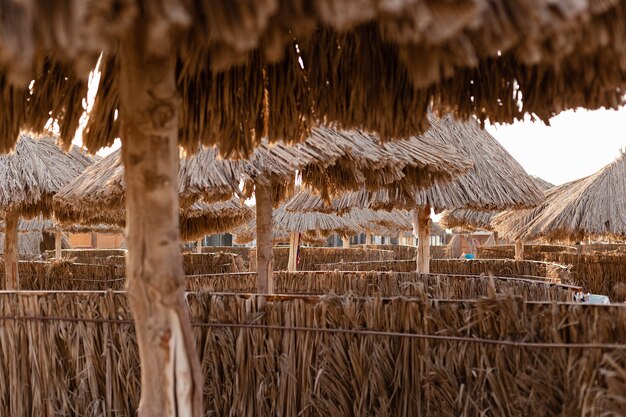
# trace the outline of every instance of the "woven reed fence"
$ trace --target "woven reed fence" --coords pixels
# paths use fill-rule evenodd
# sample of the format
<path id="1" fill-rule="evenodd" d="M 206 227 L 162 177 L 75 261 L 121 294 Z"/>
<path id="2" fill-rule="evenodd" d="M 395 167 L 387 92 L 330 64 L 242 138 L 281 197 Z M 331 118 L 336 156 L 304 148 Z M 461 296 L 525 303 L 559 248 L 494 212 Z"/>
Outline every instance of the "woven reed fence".
<path id="1" fill-rule="evenodd" d="M 345 294 L 350 293 L 363 296 L 412 296 L 445 299 L 471 299 L 500 294 L 518 295 L 528 300 L 539 301 L 571 301 L 573 287 L 519 278 L 451 275 L 440 274 L 422 275 L 412 272 L 350 272 L 328 271 L 288 272 L 284 271 L 275 273 L 275 289 L 277 293 L 290 294 Z M 56 266 L 52 271 L 36 270 L 37 274 L 29 275 L 21 282 L 23 290 L 73 291 L 123 290 L 125 286 L 125 278 L 116 271 L 111 271 L 109 267 L 98 266 L 92 269 L 82 269 L 93 265 L 69 264 Z M 185 276 L 187 291 L 199 291 L 237 293 L 256 293 L 256 273 L 227 273 Z M 28 267 L 46 268 L 45 263 L 30 263 Z M 74 275 L 82 270 L 82 273 L 94 273 L 87 277 Z"/>
<path id="2" fill-rule="evenodd" d="M 417 247 L 413 246 L 398 245 L 388 244 L 372 244 L 368 245 L 358 245 L 358 247 L 363 248 L 375 249 L 382 250 L 388 250 L 394 253 L 393 260 L 406 260 L 415 259 L 417 254 Z"/>
<path id="3" fill-rule="evenodd" d="M 240 246 L 206 246 L 202 248 L 202 253 L 217 253 L 221 252 L 226 253 L 233 253 L 238 255 L 243 261 L 245 266 L 248 267 L 249 263 L 250 253 L 250 247 Z"/>
<path id="4" fill-rule="evenodd" d="M 520 277 L 547 278 L 556 282 L 562 282 L 566 283 L 570 281 L 570 267 L 550 262 L 524 260 L 520 261 L 509 259 L 484 259 L 468 260 L 446 259 L 430 259 L 430 273 L 438 274 L 489 275 Z M 415 261 L 379 261 L 323 264 L 319 266 L 318 270 L 359 271 L 385 271 L 410 272 L 416 269 Z"/>
<path id="5" fill-rule="evenodd" d="M 536 260 L 540 261 L 544 260 L 544 254 L 547 253 L 557 252 L 562 253 L 577 253 L 577 249 L 575 246 L 553 245 L 524 245 L 524 258 L 530 260 Z M 515 249 L 514 245 L 494 245 L 492 246 L 482 246 L 477 248 L 477 257 L 484 259 L 514 259 L 515 255 Z"/>
<path id="6" fill-rule="evenodd" d="M 524 302 L 510 297 L 472 301 L 447 301 L 403 298 L 383 299 L 344 297 L 262 297 L 190 293 L 188 298 L 195 336 L 203 370 L 206 415 L 241 416 L 513 416 L 619 416 L 626 407 L 626 307 L 619 305 L 602 306 Z M 119 293 L 0 293 L 0 373 L 0 414 L 7 416 L 134 416 L 139 398 L 139 367 L 135 336 L 125 296 Z"/>
<path id="7" fill-rule="evenodd" d="M 520 296 L 527 300 L 536 301 L 571 301 L 573 291 L 580 288 L 559 284 L 519 278 L 453 275 L 437 274 L 418 274 L 414 272 L 371 272 L 315 271 L 293 272 L 282 271 L 274 273 L 275 291 L 281 294 L 352 294 L 362 296 L 379 296 L 386 297 L 399 296 L 424 297 L 442 299 L 472 299 L 491 296 L 495 294 L 504 294 Z M 187 277 L 187 290 L 192 291 L 233 292 L 256 292 L 256 273 L 240 273 L 236 274 L 222 274 Z"/>
<path id="8" fill-rule="evenodd" d="M 76 262 L 81 263 L 90 263 L 91 258 L 105 258 L 113 256 L 124 256 L 126 253 L 126 249 L 62 249 L 62 258 L 72 259 Z M 47 250 L 46 255 L 49 259 L 55 256 L 55 250 Z"/>
<path id="9" fill-rule="evenodd" d="M 614 302 L 622 302 L 626 301 L 626 253 L 585 255 L 563 254 L 545 254 L 546 260 L 571 265 L 571 282 L 582 287 L 585 291 L 593 293 L 606 295 Z"/>
<path id="10" fill-rule="evenodd" d="M 123 290 L 125 281 L 125 265 L 123 257 L 112 256 L 107 258 L 97 257 L 90 258 L 96 263 L 75 263 L 68 260 L 47 262 L 35 261 L 20 261 L 18 267 L 20 278 L 20 288 L 27 290 L 104 290 L 108 289 Z M 183 254 L 183 265 L 185 274 L 190 276 L 210 274 L 243 272 L 247 270 L 238 255 L 230 253 L 211 253 L 207 254 Z M 0 271 L 0 283 L 4 289 L 4 271 Z"/>
<path id="11" fill-rule="evenodd" d="M 447 258 L 447 255 L 446 250 L 447 246 L 439 245 L 435 246 L 430 246 L 430 255 L 431 259 L 442 259 Z"/>
<path id="12" fill-rule="evenodd" d="M 316 270 L 320 264 L 339 262 L 369 261 L 394 260 L 394 252 L 387 250 L 373 249 L 356 247 L 344 248 L 310 247 L 300 247 L 300 263 L 297 268 L 300 270 Z M 274 253 L 273 270 L 278 271 L 287 269 L 289 249 L 288 247 L 274 247 Z M 250 271 L 256 271 L 256 249 L 250 250 Z"/>

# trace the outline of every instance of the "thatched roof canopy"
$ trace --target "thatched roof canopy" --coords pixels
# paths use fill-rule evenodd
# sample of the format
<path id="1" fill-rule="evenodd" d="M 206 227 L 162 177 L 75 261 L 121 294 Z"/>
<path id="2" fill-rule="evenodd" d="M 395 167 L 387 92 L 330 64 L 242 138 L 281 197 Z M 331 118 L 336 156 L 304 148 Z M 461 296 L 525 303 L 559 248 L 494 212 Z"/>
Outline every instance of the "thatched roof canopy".
<path id="1" fill-rule="evenodd" d="M 435 181 L 445 182 L 469 170 L 473 164 L 468 159 L 458 154 L 454 148 L 443 145 L 428 138 L 413 138 L 392 143 L 382 143 L 377 137 L 356 130 L 344 131 L 331 128 L 320 127 L 312 129 L 310 136 L 302 143 L 291 145 L 280 143 L 269 145 L 265 142 L 255 150 L 249 160 L 242 162 L 247 179 L 244 189 L 246 197 L 252 194 L 254 182 L 269 183 L 272 188 L 274 203 L 277 205 L 293 191 L 296 170 L 302 181 L 303 186 L 316 192 L 326 199 L 350 190 L 357 190 L 362 187 L 369 189 L 376 189 L 401 183 L 405 187 L 412 189 L 429 186 Z"/>
<path id="2" fill-rule="evenodd" d="M 53 220 L 45 218 L 40 215 L 28 220 L 24 219 L 20 219 L 18 223 L 18 233 L 45 232 L 55 232 L 59 226 L 63 232 L 70 233 L 89 233 L 114 234 L 123 233 L 123 228 L 112 224 L 68 224 L 60 226 Z M 5 222 L 0 220 L 0 232 L 5 232 Z"/>
<path id="3" fill-rule="evenodd" d="M 567 108 L 614 108 L 623 103 L 626 26 L 623 1 L 601 2 L 563 0 L 556 2 L 528 1 L 511 4 L 508 0 L 451 2 L 398 1 L 242 2 L 135 0 L 120 2 L 85 1 L 70 3 L 27 0 L 4 4 L 0 30 L 3 40 L 0 50 L 1 105 L 2 151 L 10 147 L 22 127 L 41 132 L 50 117 L 57 120 L 64 140 L 69 144 L 83 111 L 81 104 L 87 93 L 87 77 L 102 52 L 100 84 L 84 139 L 90 151 L 111 144 L 120 131 L 115 113 L 119 106 L 118 85 L 119 73 L 118 46 L 124 34 L 145 29 L 149 34 L 158 31 L 176 33 L 173 50 L 179 63 L 176 76 L 180 101 L 180 143 L 189 147 L 218 144 L 224 153 L 250 153 L 265 131 L 271 139 L 303 140 L 312 126 L 337 122 L 344 128 L 363 128 L 387 137 L 406 137 L 423 131 L 428 124 L 426 110 L 431 102 L 435 111 L 452 110 L 463 119 L 472 114 L 495 121 L 510 122 L 532 112 L 544 120 Z"/>
<path id="4" fill-rule="evenodd" d="M 366 208 L 390 210 L 394 208 L 412 209 L 416 206 L 430 205 L 438 212 L 446 208 L 503 209 L 513 207 L 517 208 L 534 206 L 542 200 L 541 192 L 535 182 L 495 139 L 480 127 L 476 121 L 460 122 L 447 116 L 440 120 L 433 119 L 433 126 L 427 135 L 443 145 L 455 147 L 458 152 L 474 162 L 474 166 L 467 172 L 446 183 L 436 181 L 434 185 L 426 189 L 418 190 L 412 195 L 408 195 L 401 185 L 375 191 L 362 190 L 346 193 L 332 201 L 331 205 L 325 206 L 323 200 L 312 196 L 302 196 L 288 205 L 288 211 L 319 211 L 344 213 L 354 208 Z"/>
<path id="5" fill-rule="evenodd" d="M 185 240 L 193 240 L 206 235 L 230 231 L 254 218 L 254 211 L 249 207 L 239 201 L 239 199 L 231 198 L 230 200 L 208 204 L 200 201 L 185 209 L 181 209 L 179 222 L 181 237 Z"/>
<path id="6" fill-rule="evenodd" d="M 535 209 L 516 213 L 505 212 L 494 219 L 495 228 L 520 240 L 532 240 L 536 239 L 577 241 L 587 237 L 596 238 L 606 237 L 620 239 L 626 238 L 626 152 L 622 152 L 621 156 L 594 174 L 548 190 L 543 204 Z"/>
<path id="7" fill-rule="evenodd" d="M 441 224 L 446 228 L 451 229 L 456 228 L 468 231 L 485 230 L 489 231 L 493 229 L 491 222 L 501 211 L 484 211 L 469 209 L 454 209 L 444 211 L 441 217 Z M 539 188 L 543 191 L 545 191 L 555 186 L 554 185 L 536 176 L 532 176 L 532 179 Z"/>
<path id="8" fill-rule="evenodd" d="M 455 209 L 444 211 L 440 220 L 441 224 L 448 229 L 458 228 L 469 231 L 478 230 L 492 230 L 491 221 L 498 212 L 496 211 L 483 211 L 468 209 Z"/>
<path id="9" fill-rule="evenodd" d="M 334 233 L 345 235 L 351 235 L 362 229 L 359 226 L 353 223 L 348 219 L 331 214 L 315 213 L 291 213 L 286 211 L 283 205 L 273 211 L 273 236 L 275 241 L 278 238 L 288 240 L 290 232 L 301 233 L 310 240 L 318 241 L 320 237 Z M 236 243 L 246 243 L 255 239 L 256 233 L 256 219 L 253 219 L 245 224 L 235 229 L 233 233 L 236 237 Z"/>
<path id="10" fill-rule="evenodd" d="M 391 211 L 364 209 L 360 209 L 356 208 L 341 216 L 342 217 L 349 220 L 356 225 L 360 226 L 362 231 L 369 228 L 374 231 L 382 228 L 397 232 L 413 229 L 411 215 L 406 210 L 395 210 Z"/>
<path id="11" fill-rule="evenodd" d="M 0 155 L 0 211 L 17 210 L 20 216 L 31 217 L 41 214 L 48 215 L 52 209 L 52 197 L 65 185 L 74 179 L 88 166 L 92 164 L 92 159 L 75 147 L 71 148 L 69 153 L 65 153 L 58 148 L 53 137 L 37 137 L 21 134 L 14 150 L 11 154 Z"/>
<path id="12" fill-rule="evenodd" d="M 63 223 L 119 223 L 122 219 L 125 206 L 125 190 L 124 171 L 119 150 L 101 159 L 87 169 L 73 181 L 67 184 L 57 195 L 54 200 L 55 217 Z M 218 201 L 230 198 L 238 189 L 240 180 L 244 174 L 243 163 L 220 159 L 214 149 L 204 149 L 188 159 L 181 159 L 178 182 L 181 206 L 186 207 L 201 198 L 207 201 Z"/>

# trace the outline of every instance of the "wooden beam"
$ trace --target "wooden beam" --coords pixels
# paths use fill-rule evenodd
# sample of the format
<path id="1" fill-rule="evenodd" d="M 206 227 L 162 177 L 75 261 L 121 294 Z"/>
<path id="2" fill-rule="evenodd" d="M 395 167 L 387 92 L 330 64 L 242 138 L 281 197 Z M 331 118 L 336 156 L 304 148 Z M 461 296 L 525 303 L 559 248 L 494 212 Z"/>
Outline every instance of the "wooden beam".
<path id="1" fill-rule="evenodd" d="M 524 245 L 523 241 L 519 240 L 515 240 L 515 260 L 523 260 L 524 258 Z"/>
<path id="2" fill-rule="evenodd" d="M 55 229 L 55 258 L 57 259 L 61 259 L 62 257 L 62 232 L 59 226 L 58 225 Z"/>
<path id="3" fill-rule="evenodd" d="M 121 41 L 119 51 L 120 62 L 119 83 L 120 105 L 119 114 L 126 187 L 127 294 L 134 319 L 141 367 L 141 397 L 138 409 L 139 417 L 203 416 L 203 378 L 192 332 L 186 299 L 179 234 L 178 215 L 179 207 L 177 185 L 179 156 L 178 141 L 178 112 L 180 100 L 177 95 L 175 70 L 176 54 L 172 47 L 170 35 L 167 31 L 147 31 L 145 19 L 137 19 L 135 27 Z"/>
<path id="4" fill-rule="evenodd" d="M 300 241 L 300 234 L 295 232 L 291 232 L 290 235 L 289 260 L 288 258 L 288 271 L 297 271 L 297 256 L 298 248 Z"/>
<path id="5" fill-rule="evenodd" d="M 5 290 L 19 290 L 18 262 L 19 258 L 18 243 L 18 226 L 19 216 L 17 211 L 13 210 L 6 211 L 5 226 L 6 226 L 5 235 L 4 254 L 3 254 L 5 265 Z"/>
<path id="6" fill-rule="evenodd" d="M 272 195 L 270 186 L 257 183 L 255 187 L 256 213 L 257 258 L 257 291 L 262 294 L 272 294 L 274 291 L 273 278 L 273 244 Z"/>
<path id="7" fill-rule="evenodd" d="M 429 273 L 430 255 L 430 227 L 431 223 L 430 214 L 430 206 L 426 206 L 422 207 L 416 207 L 413 214 L 414 224 L 414 234 L 417 228 L 418 247 L 417 245 L 417 262 L 416 271 L 420 273 Z"/>

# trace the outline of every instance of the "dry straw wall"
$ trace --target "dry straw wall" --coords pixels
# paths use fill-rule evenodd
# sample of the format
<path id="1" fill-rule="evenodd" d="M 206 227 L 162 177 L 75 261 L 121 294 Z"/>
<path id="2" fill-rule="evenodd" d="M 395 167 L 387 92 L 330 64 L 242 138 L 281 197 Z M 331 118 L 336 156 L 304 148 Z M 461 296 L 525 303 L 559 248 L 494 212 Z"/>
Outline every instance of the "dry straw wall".
<path id="1" fill-rule="evenodd" d="M 614 302 L 622 302 L 626 301 L 626 253 L 618 252 L 614 254 L 577 255 L 571 254 L 546 254 L 545 259 L 551 261 L 571 265 L 571 279 L 572 283 L 582 286 L 588 292 L 607 295 Z"/>
<path id="2" fill-rule="evenodd" d="M 349 297 L 276 297 L 263 301 L 255 297 L 190 293 L 188 297 L 196 341 L 205 379 L 204 398 L 207 415 L 258 416 L 475 416 L 618 416 L 626 409 L 626 351 L 623 342 L 626 336 L 626 307 L 522 302 L 513 298 L 487 299 L 476 301 L 437 301 L 421 299 L 368 299 Z M 23 294 L 0 293 L 0 374 L 0 416 L 134 416 L 139 398 L 139 365 L 135 337 L 125 296 L 117 293 L 74 293 Z"/>
<path id="3" fill-rule="evenodd" d="M 454 259 L 430 259 L 430 273 L 441 274 L 456 274 L 471 275 L 490 274 L 500 276 L 506 276 L 546 278 L 560 282 L 568 283 L 570 278 L 569 267 L 553 263 L 538 261 L 499 259 L 458 260 Z M 408 272 L 416 270 L 415 261 L 373 261 L 369 262 L 335 263 L 321 265 L 319 270 L 362 271 L 387 271 Z"/>
<path id="4" fill-rule="evenodd" d="M 354 247 L 348 248 L 300 247 L 300 262 L 298 266 L 298 270 L 303 270 L 310 271 L 319 269 L 319 265 L 328 263 L 341 262 L 393 260 L 395 255 L 391 250 L 384 250 Z M 288 247 L 275 247 L 274 251 L 273 270 L 278 271 L 287 269 L 289 249 Z M 256 250 L 250 250 L 250 271 L 256 271 Z"/>

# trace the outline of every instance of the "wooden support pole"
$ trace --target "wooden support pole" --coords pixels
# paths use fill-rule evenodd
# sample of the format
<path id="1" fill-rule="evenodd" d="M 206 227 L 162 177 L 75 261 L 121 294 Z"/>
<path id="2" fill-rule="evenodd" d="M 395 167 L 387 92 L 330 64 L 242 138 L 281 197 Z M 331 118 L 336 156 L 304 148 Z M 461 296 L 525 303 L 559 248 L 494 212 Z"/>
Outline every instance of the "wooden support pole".
<path id="1" fill-rule="evenodd" d="M 4 255 L 5 269 L 5 290 L 19 290 L 18 263 L 19 256 L 18 247 L 18 226 L 19 216 L 16 210 L 10 210 L 6 212 L 5 225 L 6 229 L 5 232 Z"/>
<path id="2" fill-rule="evenodd" d="M 417 228 L 418 247 L 417 245 L 417 265 L 416 270 L 420 273 L 429 273 L 430 257 L 430 226 L 431 222 L 430 215 L 430 208 L 429 206 L 415 207 L 413 215 L 414 225 L 414 234 Z"/>
<path id="3" fill-rule="evenodd" d="M 290 232 L 290 245 L 289 250 L 288 267 L 288 271 L 297 271 L 297 256 L 298 248 L 300 241 L 300 234 L 296 232 Z"/>
<path id="4" fill-rule="evenodd" d="M 57 259 L 61 259 L 62 257 L 62 233 L 61 229 L 58 225 L 55 229 L 55 258 Z"/>
<path id="5" fill-rule="evenodd" d="M 258 183 L 256 183 L 255 188 L 256 210 L 257 264 L 257 292 L 261 294 L 271 294 L 274 292 L 273 279 L 273 244 L 272 195 L 270 186 Z"/>
<path id="6" fill-rule="evenodd" d="M 343 236 L 341 237 L 342 241 L 342 247 L 345 248 L 349 248 L 350 246 L 350 238 L 346 236 Z"/>
<path id="7" fill-rule="evenodd" d="M 96 247 L 97 249 L 97 234 L 96 232 L 92 232 L 91 235 L 91 247 L 95 249 Z"/>
<path id="8" fill-rule="evenodd" d="M 138 19 L 120 43 L 119 55 L 120 132 L 126 187 L 127 294 L 134 319 L 141 367 L 141 397 L 138 409 L 138 417 L 203 416 L 203 378 L 193 336 L 185 294 L 185 285 L 180 248 L 178 217 L 179 207 L 177 185 L 179 156 L 178 143 L 178 110 L 180 101 L 177 95 L 175 72 L 176 60 L 169 33 L 165 31 L 148 31 L 145 27 L 151 23 Z"/>
<path id="9" fill-rule="evenodd" d="M 368 228 L 367 230 L 366 228 L 365 246 L 371 245 L 372 243 L 372 239 L 371 230 Z"/>
<path id="10" fill-rule="evenodd" d="M 494 230 L 493 233 L 494 241 L 494 245 L 498 245 L 498 232 Z"/>
<path id="11" fill-rule="evenodd" d="M 524 245 L 523 241 L 519 240 L 515 240 L 515 260 L 523 260 L 524 258 Z"/>
<path id="12" fill-rule="evenodd" d="M 196 253 L 202 254 L 202 248 L 203 238 L 201 237 L 202 238 L 198 238 L 196 244 Z"/>

